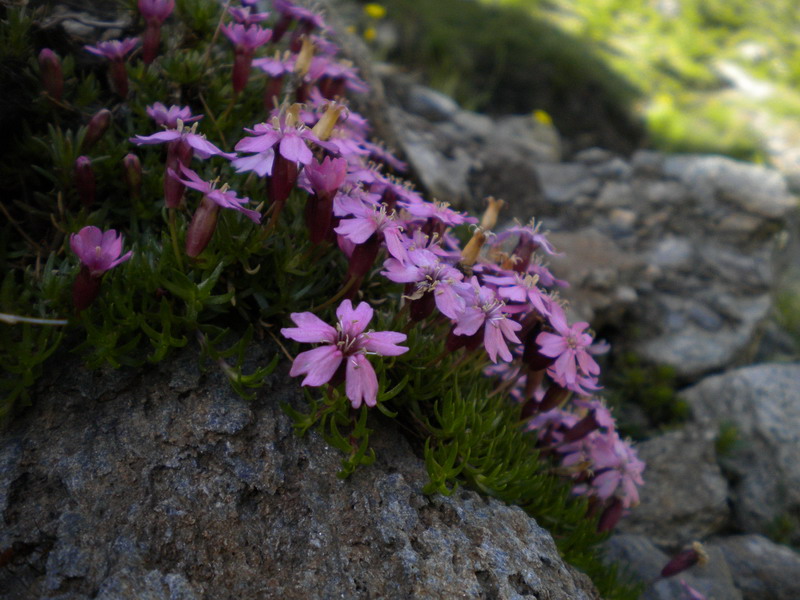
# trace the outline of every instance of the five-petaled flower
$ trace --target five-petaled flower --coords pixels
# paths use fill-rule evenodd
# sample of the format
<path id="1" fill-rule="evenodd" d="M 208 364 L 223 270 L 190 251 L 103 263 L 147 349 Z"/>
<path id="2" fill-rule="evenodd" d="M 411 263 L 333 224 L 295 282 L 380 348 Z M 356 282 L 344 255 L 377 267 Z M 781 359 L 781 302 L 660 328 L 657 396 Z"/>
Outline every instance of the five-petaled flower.
<path id="1" fill-rule="evenodd" d="M 102 275 L 114 267 L 131 258 L 132 250 L 121 256 L 122 248 L 122 238 L 114 229 L 104 232 L 93 226 L 86 226 L 77 233 L 70 236 L 70 246 L 81 261 L 81 267 L 72 289 L 73 301 L 76 311 L 81 312 L 89 306 L 99 294 Z"/>
<path id="2" fill-rule="evenodd" d="M 550 368 L 555 378 L 566 382 L 566 388 L 576 383 L 581 375 L 592 377 L 599 374 L 599 367 L 587 350 L 593 341 L 592 336 L 584 331 L 590 324 L 583 322 L 578 322 L 569 327 L 563 309 L 555 302 L 550 305 L 549 321 L 556 333 L 542 332 L 537 336 L 536 342 L 540 347 L 540 353 L 546 357 L 556 358 L 555 362 Z"/>
<path id="3" fill-rule="evenodd" d="M 132 251 L 120 256 L 122 249 L 122 236 L 112 229 L 105 232 L 94 226 L 86 226 L 76 234 L 70 235 L 70 246 L 82 263 L 93 277 L 98 277 L 112 268 L 130 259 Z"/>
<path id="4" fill-rule="evenodd" d="M 117 94 L 123 98 L 127 97 L 128 91 L 128 83 L 127 72 L 124 61 L 126 57 L 132 50 L 138 46 L 140 42 L 139 38 L 127 38 L 123 40 L 114 40 L 98 42 L 96 46 L 85 45 L 84 49 L 93 54 L 106 58 L 111 62 L 110 69 L 110 78 L 113 86 Z"/>
<path id="5" fill-rule="evenodd" d="M 365 302 L 361 302 L 354 310 L 350 300 L 343 300 L 336 312 L 338 321 L 335 327 L 329 325 L 310 312 L 292 313 L 291 318 L 297 327 L 280 329 L 283 336 L 299 342 L 324 344 L 316 348 L 302 353 L 295 358 L 290 372 L 290 376 L 306 375 L 301 385 L 320 386 L 326 383 L 339 384 L 344 377 L 346 394 L 354 408 L 359 408 L 363 401 L 369 406 L 375 406 L 377 402 L 378 383 L 375 371 L 367 358 L 367 353 L 385 356 L 397 356 L 408 351 L 407 347 L 396 345 L 406 340 L 406 334 L 390 331 L 365 331 L 373 316 L 373 309 Z"/>

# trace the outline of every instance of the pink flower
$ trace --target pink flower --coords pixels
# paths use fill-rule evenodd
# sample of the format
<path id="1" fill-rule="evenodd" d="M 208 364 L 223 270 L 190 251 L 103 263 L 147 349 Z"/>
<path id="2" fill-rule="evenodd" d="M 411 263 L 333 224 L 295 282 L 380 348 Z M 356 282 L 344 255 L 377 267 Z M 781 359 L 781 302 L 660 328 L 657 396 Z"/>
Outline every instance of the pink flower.
<path id="1" fill-rule="evenodd" d="M 581 376 L 596 376 L 599 372 L 599 367 L 589 353 L 588 348 L 593 342 L 591 335 L 582 332 L 589 327 L 588 323 L 582 322 L 569 326 L 563 310 L 557 303 L 553 302 L 550 306 L 549 320 L 556 333 L 542 332 L 536 337 L 536 342 L 540 347 L 540 354 L 556 359 L 555 363 L 548 369 L 553 371 L 552 376 L 558 380 L 564 380 L 568 386 L 575 384 Z"/>
<path id="2" fill-rule="evenodd" d="M 83 46 L 86 50 L 96 55 L 107 58 L 110 62 L 110 77 L 113 87 L 118 95 L 123 98 L 127 97 L 128 91 L 128 81 L 127 72 L 124 61 L 126 56 L 140 43 L 139 38 L 127 38 L 123 40 L 113 40 L 104 42 L 100 42 L 95 46 Z"/>
<path id="3" fill-rule="evenodd" d="M 167 172 L 171 177 L 179 179 L 186 186 L 201 192 L 218 206 L 222 208 L 226 208 L 238 211 L 256 223 L 260 222 L 261 216 L 258 211 L 245 208 L 243 205 L 249 202 L 249 198 L 239 198 L 234 190 L 230 190 L 226 183 L 217 190 L 216 185 L 217 181 L 208 182 L 199 177 L 194 171 L 182 165 L 180 167 L 183 174 L 187 179 L 180 179 L 178 175 L 171 169 Z"/>
<path id="4" fill-rule="evenodd" d="M 377 401 L 378 383 L 374 369 L 367 359 L 367 353 L 385 356 L 397 356 L 408 351 L 407 347 L 396 345 L 406 340 L 406 335 L 398 332 L 387 331 L 377 332 L 365 330 L 373 316 L 373 309 L 365 302 L 361 302 L 354 310 L 350 300 L 343 300 L 336 312 L 338 320 L 335 329 L 310 312 L 292 313 L 291 318 L 297 327 L 281 329 L 282 336 L 303 343 L 322 343 L 319 347 L 297 355 L 290 371 L 291 376 L 306 375 L 301 385 L 319 386 L 337 379 L 344 368 L 346 394 L 354 408 L 359 408 L 363 400 L 368 406 L 375 406 Z"/>
<path id="5" fill-rule="evenodd" d="M 464 309 L 464 300 L 459 296 L 455 286 L 462 282 L 463 276 L 461 272 L 440 260 L 434 253 L 426 249 L 415 249 L 408 252 L 407 261 L 401 261 L 394 258 L 387 259 L 384 264 L 384 270 L 380 273 L 393 282 L 412 284 L 411 289 L 406 291 L 406 297 L 412 301 L 412 311 L 415 302 L 423 301 L 426 297 L 434 301 L 440 312 L 449 318 L 456 319 Z"/>
<path id="6" fill-rule="evenodd" d="M 237 23 L 247 26 L 259 23 L 269 18 L 269 13 L 265 12 L 252 12 L 254 7 L 248 6 L 242 7 L 229 7 L 228 12 Z"/>
<path id="7" fill-rule="evenodd" d="M 641 474 L 645 467 L 645 463 L 638 459 L 635 450 L 614 431 L 604 435 L 594 435 L 591 456 L 592 465 L 596 475 L 592 481 L 592 485 L 598 497 L 605 499 L 615 496 L 621 500 L 625 508 L 639 504 L 638 487 L 644 484 Z"/>
<path id="8" fill-rule="evenodd" d="M 527 303 L 543 316 L 549 315 L 551 301 L 538 285 L 538 276 L 524 275 L 514 271 L 508 275 L 498 276 L 484 276 L 483 281 L 501 287 L 497 290 L 500 297 L 513 302 Z"/>
<path id="9" fill-rule="evenodd" d="M 177 129 L 179 120 L 185 124 L 197 121 L 203 117 L 203 115 L 192 116 L 191 108 L 187 106 L 181 107 L 173 105 L 168 108 L 161 102 L 156 102 L 148 107 L 147 105 L 146 111 L 148 115 L 155 121 L 157 125 L 165 127 L 169 129 Z"/>
<path id="10" fill-rule="evenodd" d="M 175 4 L 174 0 L 138 0 L 138 8 L 143 17 L 148 23 L 152 22 L 162 24 L 169 16 L 172 12 Z"/>
<path id="11" fill-rule="evenodd" d="M 276 151 L 286 160 L 297 165 L 307 165 L 312 161 L 313 155 L 307 144 L 308 140 L 319 144 L 319 139 L 290 113 L 275 117 L 268 123 L 260 123 L 255 125 L 253 129 L 244 129 L 253 136 L 242 138 L 235 146 L 235 150 L 239 152 L 256 153 L 250 156 L 235 159 L 232 164 L 237 168 L 237 172 L 254 171 L 260 176 L 271 175 Z"/>
<path id="12" fill-rule="evenodd" d="M 86 45 L 84 48 L 91 53 L 106 58 L 111 61 L 120 62 L 124 61 L 126 56 L 136 47 L 140 44 L 139 38 L 130 37 L 123 40 L 113 40 L 100 42 L 95 46 Z"/>
<path id="13" fill-rule="evenodd" d="M 142 37 L 143 41 L 143 60 L 145 64 L 151 64 L 157 55 L 161 36 L 161 26 L 173 11 L 175 3 L 174 0 L 138 0 L 138 6 L 139 10 L 146 22 L 146 26 L 145 31 Z"/>
<path id="14" fill-rule="evenodd" d="M 93 226 L 86 226 L 76 234 L 70 235 L 70 246 L 82 263 L 93 277 L 98 277 L 112 268 L 130 259 L 132 250 L 120 257 L 122 249 L 122 238 L 114 229 L 104 232 Z"/>
<path id="15" fill-rule="evenodd" d="M 181 119 L 177 119 L 177 128 L 170 129 L 147 136 L 137 135 L 129 140 L 138 145 L 149 145 L 176 142 L 179 142 L 191 148 L 196 155 L 203 160 L 215 155 L 222 156 L 231 160 L 235 158 L 235 154 L 226 153 L 214 145 L 207 141 L 205 136 L 197 133 L 197 123 L 187 128 Z"/>
<path id="16" fill-rule="evenodd" d="M 233 26 L 223 25 L 219 28 L 234 45 L 237 53 L 246 53 L 251 54 L 254 50 L 268 42 L 273 34 L 271 30 L 262 28 L 256 25 L 245 26 L 241 24 L 234 24 Z"/>
<path id="17" fill-rule="evenodd" d="M 335 214 L 343 218 L 335 231 L 355 244 L 363 244 L 375 234 L 380 234 L 386 243 L 387 249 L 394 258 L 404 260 L 406 256 L 406 252 L 402 239 L 402 224 L 396 219 L 396 213 L 387 211 L 385 206 L 377 206 L 366 203 L 358 199 L 348 197 L 343 199 L 335 208 Z"/>
<path id="18" fill-rule="evenodd" d="M 515 333 L 521 329 L 521 324 L 506 317 L 506 307 L 504 303 L 492 289 L 479 285 L 477 278 L 473 277 L 471 281 L 471 291 L 467 285 L 463 288 L 468 290 L 467 306 L 458 316 L 453 333 L 458 336 L 473 336 L 484 326 L 484 346 L 491 360 L 496 363 L 498 355 L 505 361 L 512 361 L 512 356 L 506 344 L 506 340 L 516 343 L 521 343 Z"/>
<path id="19" fill-rule="evenodd" d="M 255 24 L 247 26 L 240 24 L 236 24 L 231 27 L 223 25 L 220 29 L 231 41 L 235 46 L 235 58 L 233 72 L 233 88 L 235 93 L 240 93 L 246 86 L 249 76 L 253 56 L 256 49 L 269 41 L 272 35 L 272 30 L 264 29 Z"/>

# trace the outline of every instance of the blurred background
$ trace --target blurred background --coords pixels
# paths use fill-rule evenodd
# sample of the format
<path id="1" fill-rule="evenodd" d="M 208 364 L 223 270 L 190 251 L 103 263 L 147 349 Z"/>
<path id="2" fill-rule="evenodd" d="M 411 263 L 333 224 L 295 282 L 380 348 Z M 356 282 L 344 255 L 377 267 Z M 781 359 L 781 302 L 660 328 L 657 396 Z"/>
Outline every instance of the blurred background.
<path id="1" fill-rule="evenodd" d="M 800 159 L 795 148 L 800 140 L 800 34 L 800 12 L 792 0 L 482 0 L 384 0 L 379 3 L 364 3 L 364 18 L 359 31 L 380 57 L 419 74 L 423 82 L 455 98 L 463 107 L 491 114 L 536 112 L 538 119 L 550 119 L 568 142 L 568 152 L 598 146 L 624 153 L 645 147 L 674 152 L 711 152 L 774 166 L 791 177 L 800 171 Z"/>

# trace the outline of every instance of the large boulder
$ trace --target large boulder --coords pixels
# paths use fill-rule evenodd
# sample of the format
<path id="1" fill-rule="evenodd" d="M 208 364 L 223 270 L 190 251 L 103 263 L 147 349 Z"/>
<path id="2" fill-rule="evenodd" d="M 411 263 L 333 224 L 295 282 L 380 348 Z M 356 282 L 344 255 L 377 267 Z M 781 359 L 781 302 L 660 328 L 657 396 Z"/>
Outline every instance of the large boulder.
<path id="1" fill-rule="evenodd" d="M 620 534 L 612 537 L 605 545 L 607 559 L 612 560 L 625 565 L 627 572 L 636 580 L 646 585 L 640 600 L 675 600 L 684 597 L 681 581 L 685 582 L 709 598 L 723 600 L 742 600 L 743 596 L 735 586 L 731 569 L 725 559 L 722 551 L 716 548 L 707 548 L 708 562 L 704 565 L 697 565 L 688 570 L 666 579 L 660 577 L 660 572 L 674 554 L 668 554 L 659 549 L 651 540 L 644 536 L 635 534 Z"/>
<path id="2" fill-rule="evenodd" d="M 632 510 L 630 515 L 621 521 L 618 527 L 619 532 L 643 534 L 659 545 L 676 548 L 721 531 L 728 523 L 730 510 L 728 506 L 728 484 L 717 463 L 714 442 L 716 431 L 694 426 L 668 432 L 636 445 L 638 456 L 647 464 L 646 481 L 640 492 L 641 504 Z M 691 471 L 691 476 L 687 476 L 687 470 Z"/>
<path id="3" fill-rule="evenodd" d="M 709 548 L 721 552 L 729 566 L 735 585 L 742 592 L 743 600 L 795 600 L 800 597 L 800 554 L 785 546 L 777 544 L 760 535 L 742 535 L 716 539 L 709 543 Z"/>
<path id="4" fill-rule="evenodd" d="M 570 600 L 599 598 L 589 580 L 561 561 L 551 536 L 521 510 L 464 490 L 448 497 L 422 495 L 427 478 L 422 462 L 391 424 L 374 421 L 377 462 L 343 481 L 336 477 L 342 456 L 314 433 L 299 439 L 279 404 L 301 402 L 300 385 L 280 370 L 250 403 L 235 395 L 219 371 L 201 374 L 192 349 L 177 358 L 140 371 L 87 372 L 73 361 L 55 361 L 39 387 L 34 404 L 0 435 L 0 511 L 4 517 L 0 548 L 12 550 L 8 568 L 0 569 L 0 598 L 141 599 L 259 598 L 546 598 Z"/>
<path id="5" fill-rule="evenodd" d="M 735 523 L 743 532 L 766 533 L 781 518 L 800 512 L 800 463 L 798 457 L 800 442 L 800 364 L 790 364 L 767 364 L 751 366 L 708 378 L 681 393 L 681 397 L 690 405 L 695 420 L 709 431 L 719 431 L 723 427 L 733 427 L 739 440 L 721 459 L 721 465 L 731 483 L 731 496 Z"/>

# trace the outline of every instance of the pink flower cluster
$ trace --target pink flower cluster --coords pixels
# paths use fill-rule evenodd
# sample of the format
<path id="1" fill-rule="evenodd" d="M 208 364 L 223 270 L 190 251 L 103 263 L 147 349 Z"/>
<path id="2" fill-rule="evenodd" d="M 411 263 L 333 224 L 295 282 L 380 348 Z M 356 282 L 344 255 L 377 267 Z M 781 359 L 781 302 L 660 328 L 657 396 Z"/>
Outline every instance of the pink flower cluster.
<path id="1" fill-rule="evenodd" d="M 250 1 L 228 11 L 234 22 L 221 28 L 234 46 L 233 93 L 262 86 L 268 114 L 244 130 L 232 153 L 225 153 L 199 133 L 197 119 L 187 107 L 152 105 L 147 112 L 163 130 L 131 139 L 136 145 L 166 144 L 164 191 L 167 207 L 181 209 L 185 186 L 204 194 L 187 236 L 187 254 L 199 256 L 212 236 L 220 207 L 235 210 L 259 224 L 261 215 L 224 185 L 205 181 L 188 167 L 193 158 L 223 157 L 239 173 L 251 173 L 263 179 L 271 212 L 265 235 L 280 225 L 282 207 L 303 196 L 310 243 L 338 248 L 349 261 L 340 297 L 354 298 L 365 279 L 375 272 L 401 286 L 411 322 L 447 327 L 446 347 L 450 352 L 483 353 L 493 365 L 488 371 L 522 404 L 522 412 L 544 449 L 557 457 L 575 480 L 576 492 L 588 495 L 602 515 L 601 527 L 611 525 L 625 509 L 637 503 L 643 465 L 629 444 L 620 438 L 606 409 L 591 396 L 599 389 L 600 367 L 593 356 L 603 351 L 584 322 L 570 323 L 557 290 L 567 284 L 554 277 L 543 260 L 556 251 L 534 222 L 494 232 L 502 202 L 491 200 L 481 223 L 445 204 L 428 202 L 398 175 L 406 166 L 389 151 L 371 141 L 368 121 L 347 107 L 341 97 L 346 92 L 365 92 L 367 87 L 351 64 L 335 59 L 336 47 L 324 37 L 327 29 L 320 16 L 287 0 L 274 0 L 272 13 L 255 13 Z M 395 356 L 409 349 L 396 345 L 406 337 L 399 333 L 366 331 L 373 310 L 363 301 L 355 309 L 347 299 L 338 307 L 336 328 L 308 312 L 291 314 L 296 327 L 281 330 L 288 339 L 322 345 L 297 356 L 291 374 L 304 376 L 303 385 L 343 384 L 353 406 L 374 405 L 378 394 L 376 375 L 367 355 Z M 473 237 L 463 247 L 450 229 L 465 225 L 473 226 Z M 273 47 L 290 31 L 289 50 Z M 262 72 L 256 82 L 250 82 L 251 64 Z M 271 30 L 261 26 L 273 18 Z"/>

